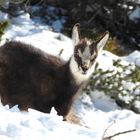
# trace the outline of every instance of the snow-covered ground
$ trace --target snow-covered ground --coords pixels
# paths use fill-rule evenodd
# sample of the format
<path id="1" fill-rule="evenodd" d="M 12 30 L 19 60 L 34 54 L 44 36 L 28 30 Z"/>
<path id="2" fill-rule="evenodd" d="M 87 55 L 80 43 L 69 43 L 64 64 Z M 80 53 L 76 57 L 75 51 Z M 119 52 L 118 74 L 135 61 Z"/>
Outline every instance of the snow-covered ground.
<path id="1" fill-rule="evenodd" d="M 113 100 L 106 96 L 102 93 L 98 91 L 94 91 L 90 98 L 88 95 L 84 94 L 77 99 L 74 104 L 74 108 L 77 114 L 81 119 L 83 126 L 72 124 L 62 121 L 62 117 L 57 115 L 57 113 L 53 107 L 49 115 L 29 108 L 29 112 L 20 112 L 17 106 L 9 109 L 8 105 L 0 107 L 0 140 L 32 140 L 30 139 L 39 140 L 55 140 L 59 139 L 74 140 L 100 140 L 104 137 L 111 136 L 115 134 L 131 130 L 135 131 L 122 134 L 118 135 L 112 138 L 114 140 L 139 140 L 140 134 L 140 115 L 128 110 L 123 110 L 119 108 Z M 16 18 L 11 19 L 11 26 L 6 30 L 5 34 L 2 38 L 1 45 L 7 40 L 18 40 L 34 45 L 34 46 L 43 50 L 48 53 L 59 56 L 60 51 L 63 50 L 61 57 L 67 61 L 73 53 L 72 40 L 60 33 L 55 33 L 50 31 L 48 26 L 42 25 L 37 23 L 30 19 L 30 15 L 26 14 Z M 101 55 L 98 59 L 100 66 L 104 69 L 109 69 L 112 65 L 112 58 L 117 59 L 118 57 L 108 52 L 104 51 L 105 55 Z M 137 63 L 140 67 L 140 62 L 138 58 L 140 57 L 140 52 L 136 51 L 127 57 L 121 58 L 126 62 L 133 62 L 137 59 Z M 0 14 L 0 18 L 8 18 L 4 15 Z"/>

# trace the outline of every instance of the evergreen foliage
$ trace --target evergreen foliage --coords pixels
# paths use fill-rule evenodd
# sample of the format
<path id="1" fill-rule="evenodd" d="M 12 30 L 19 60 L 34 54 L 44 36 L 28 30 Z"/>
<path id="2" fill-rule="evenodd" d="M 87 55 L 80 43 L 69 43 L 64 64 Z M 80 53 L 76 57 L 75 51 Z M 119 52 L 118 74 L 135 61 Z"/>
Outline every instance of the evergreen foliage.
<path id="1" fill-rule="evenodd" d="M 8 27 L 9 23 L 8 21 L 1 21 L 0 24 L 0 40 L 1 42 L 1 38 L 4 33 L 5 29 Z"/>
<path id="2" fill-rule="evenodd" d="M 92 91 L 97 90 L 105 92 L 106 95 L 108 95 L 115 100 L 117 104 L 124 108 L 130 109 L 138 113 L 140 113 L 140 68 L 134 64 L 130 64 L 126 65 L 122 64 L 121 60 L 113 60 L 113 70 L 109 70 L 103 71 L 103 70 L 98 68 L 98 64 L 96 65 L 94 74 L 90 81 L 89 85 L 88 86 L 85 90 L 87 93 L 87 94 L 91 94 Z"/>
<path id="3" fill-rule="evenodd" d="M 137 1 L 123 0 L 114 1 L 116 0 L 105 0 L 107 1 L 101 0 L 90 0 L 84 1 L 86 0 L 79 1 L 77 0 L 69 5 L 68 8 L 69 13 L 68 24 L 71 25 L 75 23 L 75 22 L 79 22 L 81 23 L 83 28 L 88 30 L 89 29 L 94 29 L 89 31 L 89 34 L 97 33 L 98 32 L 102 32 L 105 30 L 109 30 L 111 34 L 112 37 L 116 36 L 118 40 L 124 45 L 129 46 L 129 48 L 134 49 L 140 49 L 140 39 L 139 41 L 140 36 L 139 32 L 140 32 L 139 28 L 140 22 L 140 18 L 136 18 L 135 20 L 131 20 L 130 18 L 130 14 L 134 12 L 137 8 L 140 8 L 139 2 Z"/>

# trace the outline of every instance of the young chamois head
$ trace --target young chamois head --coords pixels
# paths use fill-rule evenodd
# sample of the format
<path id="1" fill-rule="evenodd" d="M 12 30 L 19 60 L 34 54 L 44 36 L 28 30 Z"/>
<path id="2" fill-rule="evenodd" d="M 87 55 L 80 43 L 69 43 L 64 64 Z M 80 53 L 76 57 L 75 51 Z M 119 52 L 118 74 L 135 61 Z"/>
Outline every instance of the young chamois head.
<path id="1" fill-rule="evenodd" d="M 80 34 L 80 24 L 76 24 L 73 28 L 72 35 L 72 39 L 74 47 L 74 54 L 71 59 L 70 67 L 73 75 L 74 75 L 75 79 L 78 83 L 82 82 L 88 79 L 91 75 L 93 73 L 96 60 L 97 57 L 100 51 L 102 50 L 106 43 L 109 37 L 109 33 L 107 32 L 104 33 L 101 38 L 96 41 L 92 42 L 85 38 L 83 39 L 81 39 Z"/>

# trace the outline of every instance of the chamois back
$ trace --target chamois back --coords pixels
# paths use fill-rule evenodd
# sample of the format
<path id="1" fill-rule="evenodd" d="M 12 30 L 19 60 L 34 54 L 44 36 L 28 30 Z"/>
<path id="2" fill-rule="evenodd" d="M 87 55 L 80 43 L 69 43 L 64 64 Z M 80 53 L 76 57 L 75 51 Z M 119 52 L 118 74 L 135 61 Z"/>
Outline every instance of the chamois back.
<path id="1" fill-rule="evenodd" d="M 76 86 L 72 88 L 72 85 L 70 81 L 71 75 L 69 69 L 69 62 L 65 62 L 59 58 L 45 53 L 42 51 L 29 45 L 19 42 L 9 42 L 4 45 L 0 47 L 0 90 L 1 98 L 3 105 L 8 104 L 11 106 L 18 104 L 21 110 L 26 110 L 30 107 L 45 112 L 49 112 L 53 105 L 58 112 L 58 114 L 65 116 L 69 109 L 72 101 L 72 97 L 76 90 Z"/>

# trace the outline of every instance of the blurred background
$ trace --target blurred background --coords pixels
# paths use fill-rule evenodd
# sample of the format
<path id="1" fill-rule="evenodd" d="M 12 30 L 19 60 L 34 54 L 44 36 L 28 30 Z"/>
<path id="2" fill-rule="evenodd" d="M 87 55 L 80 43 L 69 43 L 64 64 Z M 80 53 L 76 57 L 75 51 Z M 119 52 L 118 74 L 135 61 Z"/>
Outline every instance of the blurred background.
<path id="1" fill-rule="evenodd" d="M 88 37 L 92 39 L 96 38 L 97 35 L 102 33 L 107 30 L 110 32 L 111 37 L 106 49 L 120 56 L 125 55 L 135 50 L 140 50 L 140 0 L 83 0 L 0 0 L 0 10 L 4 12 L 8 13 L 9 17 L 16 17 L 26 12 L 30 13 L 30 16 L 36 20 L 41 20 L 43 23 L 48 25 L 54 29 L 54 31 L 61 32 L 69 36 L 71 35 L 71 29 L 74 24 L 78 22 L 81 24 L 82 35 Z"/>

